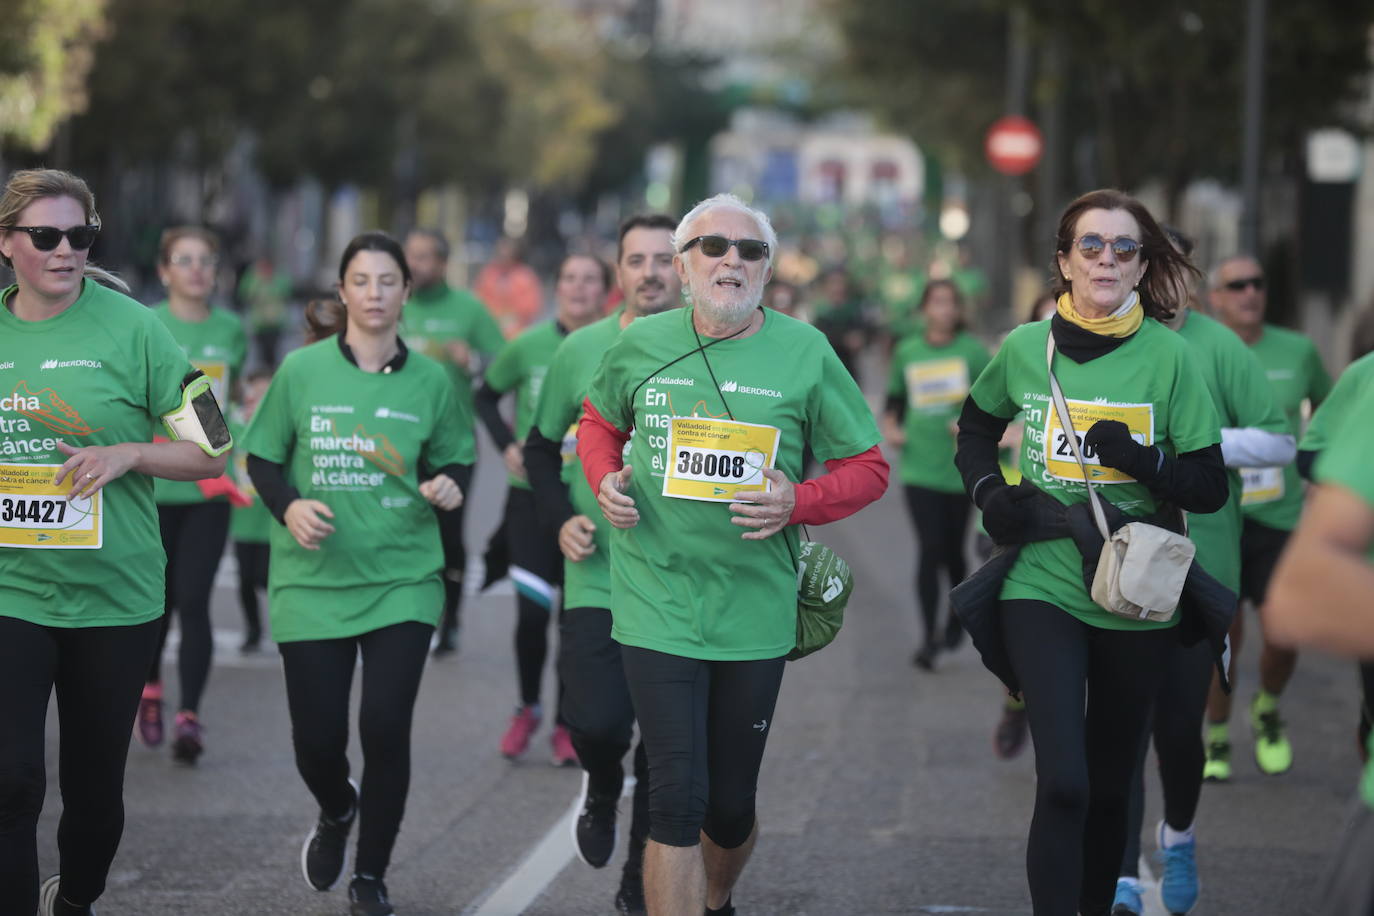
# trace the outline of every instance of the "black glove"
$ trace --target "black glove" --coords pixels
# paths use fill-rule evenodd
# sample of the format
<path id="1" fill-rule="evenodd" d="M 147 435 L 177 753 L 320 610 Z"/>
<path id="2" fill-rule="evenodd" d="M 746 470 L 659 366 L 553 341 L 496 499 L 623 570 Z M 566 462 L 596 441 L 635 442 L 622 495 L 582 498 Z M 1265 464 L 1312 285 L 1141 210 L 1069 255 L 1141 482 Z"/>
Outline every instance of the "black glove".
<path id="1" fill-rule="evenodd" d="M 982 501 L 983 526 L 996 545 L 1025 544 L 1029 528 L 1037 521 L 1035 511 L 1034 488 L 1014 486 L 1002 482 L 988 485 L 991 491 Z"/>
<path id="2" fill-rule="evenodd" d="M 1132 438 L 1127 424 L 1114 420 L 1099 420 L 1089 429 L 1084 439 L 1085 450 L 1096 454 L 1097 460 L 1103 465 L 1123 472 L 1139 481 L 1148 481 L 1157 476 L 1160 463 L 1160 454 L 1156 448 L 1139 444 Z"/>

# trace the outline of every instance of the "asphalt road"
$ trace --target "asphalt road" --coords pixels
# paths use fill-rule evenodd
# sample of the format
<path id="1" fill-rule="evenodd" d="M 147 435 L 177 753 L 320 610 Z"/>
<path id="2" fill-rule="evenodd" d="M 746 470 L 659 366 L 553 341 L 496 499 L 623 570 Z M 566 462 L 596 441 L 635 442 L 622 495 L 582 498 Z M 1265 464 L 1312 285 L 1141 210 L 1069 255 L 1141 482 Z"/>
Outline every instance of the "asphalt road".
<path id="1" fill-rule="evenodd" d="M 968 647 L 941 659 L 936 673 L 920 673 L 909 664 L 916 632 L 912 594 L 913 542 L 897 485 L 860 516 L 815 532 L 850 561 L 858 579 L 845 630 L 827 651 L 789 666 L 763 770 L 760 792 L 761 839 L 734 898 L 742 914 L 1031 913 L 1022 862 L 1034 786 L 1033 754 L 1008 762 L 993 757 L 990 736 L 1000 708 L 999 688 Z M 460 654 L 428 665 L 417 709 L 409 806 L 387 881 L 401 916 L 526 913 L 553 916 L 611 913 L 620 862 L 596 872 L 573 859 L 565 820 L 579 786 L 579 773 L 550 766 L 546 726 L 525 760 L 510 764 L 497 753 L 497 743 L 516 698 L 512 592 L 504 585 L 467 601 Z M 167 748 L 130 750 L 126 833 L 98 911 L 104 916 L 285 914 L 312 916 L 347 913 L 344 892 L 315 893 L 300 878 L 299 847 L 317 812 L 294 768 L 282 679 L 274 650 L 243 657 L 237 653 L 239 618 L 227 563 L 212 608 L 218 637 L 216 664 L 203 706 L 208 751 L 194 769 L 173 765 Z M 1311 655 L 1303 658 L 1284 705 L 1296 751 L 1296 767 L 1283 778 L 1262 777 L 1252 764 L 1248 728 L 1237 712 L 1235 780 L 1204 791 L 1198 828 L 1204 897 L 1195 912 L 1204 916 L 1306 913 L 1336 842 L 1358 773 L 1352 731 L 1356 713 L 1355 675 L 1347 663 Z M 505 493 L 498 462 L 488 449 L 477 474 L 469 516 L 470 552 L 480 554 Z M 55 714 L 50 713 L 49 794 L 39 831 L 43 873 L 56 870 L 55 832 L 58 812 Z M 1245 652 L 1238 711 L 1254 692 L 1254 646 Z M 167 665 L 169 700 L 176 698 L 175 664 Z M 1147 825 L 1158 817 L 1157 790 L 1152 786 Z M 552 706 L 552 677 L 546 678 L 546 707 Z"/>

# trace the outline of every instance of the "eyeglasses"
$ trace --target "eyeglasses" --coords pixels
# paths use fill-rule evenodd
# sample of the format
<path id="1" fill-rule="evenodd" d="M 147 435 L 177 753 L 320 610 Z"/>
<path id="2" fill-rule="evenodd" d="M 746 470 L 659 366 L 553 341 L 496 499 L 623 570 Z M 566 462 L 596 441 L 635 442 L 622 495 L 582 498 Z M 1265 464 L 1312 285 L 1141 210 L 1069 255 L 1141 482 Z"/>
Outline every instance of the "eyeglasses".
<path id="1" fill-rule="evenodd" d="M 1107 238 L 1095 233 L 1087 233 L 1075 240 L 1079 251 L 1085 259 L 1092 261 L 1098 259 L 1106 247 L 1110 246 L 1116 261 L 1126 263 L 1134 259 L 1141 249 L 1140 242 L 1127 236 Z"/>
<path id="2" fill-rule="evenodd" d="M 187 268 L 195 266 L 212 268 L 217 266 L 219 262 L 218 257 L 209 255 L 200 257 L 194 257 L 187 255 L 183 255 L 170 259 L 169 264 L 181 268 Z"/>
<path id="3" fill-rule="evenodd" d="M 764 241 L 752 239 L 743 239 L 735 240 L 716 235 L 706 235 L 691 239 L 680 248 L 678 253 L 684 253 L 699 243 L 701 252 L 711 258 L 722 258 L 732 245 L 736 248 L 741 259 L 748 261 L 757 261 L 769 255 L 769 245 Z"/>
<path id="4" fill-rule="evenodd" d="M 1252 276 L 1254 277 L 1240 278 L 1223 283 L 1222 286 L 1226 289 L 1233 292 L 1241 292 L 1245 291 L 1247 287 L 1253 287 L 1257 292 L 1265 290 L 1265 279 L 1261 276 Z"/>
<path id="5" fill-rule="evenodd" d="M 100 230 L 99 225 L 80 225 L 64 230 L 47 226 L 16 226 L 2 227 L 7 230 L 23 231 L 29 235 L 35 249 L 44 252 L 52 251 L 56 249 L 65 235 L 73 250 L 82 251 L 89 249 L 94 242 Z"/>

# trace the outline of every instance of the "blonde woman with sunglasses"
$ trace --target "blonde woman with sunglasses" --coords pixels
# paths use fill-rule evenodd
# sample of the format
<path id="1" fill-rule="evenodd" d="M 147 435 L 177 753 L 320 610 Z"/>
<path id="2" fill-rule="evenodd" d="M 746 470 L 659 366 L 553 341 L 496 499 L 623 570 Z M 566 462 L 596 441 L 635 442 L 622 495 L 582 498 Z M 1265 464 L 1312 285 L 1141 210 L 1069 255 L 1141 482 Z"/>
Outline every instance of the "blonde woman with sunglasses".
<path id="1" fill-rule="evenodd" d="M 14 172 L 0 197 L 0 260 L 14 269 L 16 284 L 0 293 L 0 533 L 0 695 L 6 699 L 6 714 L 0 717 L 0 896 L 9 912 L 32 914 L 40 905 L 36 833 L 45 794 L 45 724 L 49 695 L 57 691 L 62 812 L 57 835 L 61 871 L 42 886 L 40 913 L 81 916 L 101 894 L 123 830 L 122 778 L 139 695 L 156 647 L 164 598 L 164 561 L 153 494 L 153 477 L 189 481 L 221 475 L 229 442 L 218 433 L 153 444 L 148 431 L 158 418 L 184 416 L 191 364 L 152 311 L 96 279 L 126 289 L 122 283 L 86 261 L 100 227 L 92 193 L 80 178 L 54 169 Z"/>

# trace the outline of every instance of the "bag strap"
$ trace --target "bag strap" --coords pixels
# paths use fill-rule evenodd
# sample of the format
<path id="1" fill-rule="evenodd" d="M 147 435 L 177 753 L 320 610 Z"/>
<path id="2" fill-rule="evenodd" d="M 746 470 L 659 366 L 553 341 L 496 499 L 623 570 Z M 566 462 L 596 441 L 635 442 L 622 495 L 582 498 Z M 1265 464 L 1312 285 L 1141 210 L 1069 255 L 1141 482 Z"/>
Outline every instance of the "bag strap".
<path id="1" fill-rule="evenodd" d="M 1110 533 L 1103 509 L 1085 464 L 1065 399 L 1053 370 L 1055 347 L 1053 330 L 1049 329 L 1047 336 L 1046 356 L 1049 381 L 1055 410 L 1071 449 L 1083 475 L 1096 525 L 1104 540 L 1110 540 Z M 1046 443 L 1047 450 L 1053 443 Z"/>

